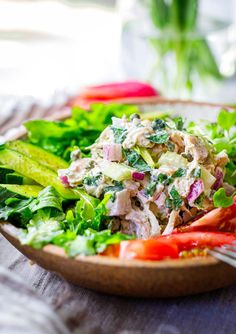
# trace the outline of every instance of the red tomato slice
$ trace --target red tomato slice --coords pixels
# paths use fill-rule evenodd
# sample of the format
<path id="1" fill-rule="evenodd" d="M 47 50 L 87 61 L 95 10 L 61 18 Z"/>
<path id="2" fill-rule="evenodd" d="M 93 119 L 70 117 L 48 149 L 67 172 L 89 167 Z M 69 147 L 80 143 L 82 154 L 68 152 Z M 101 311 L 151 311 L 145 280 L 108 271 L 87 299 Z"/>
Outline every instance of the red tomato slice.
<path id="1" fill-rule="evenodd" d="M 162 260 L 168 258 L 178 258 L 179 253 L 178 248 L 175 244 L 170 243 L 169 241 L 162 240 L 158 239 L 140 240 L 122 241 L 120 245 L 120 250 L 119 257 L 122 259 L 132 259 L 153 260 Z"/>
<path id="2" fill-rule="evenodd" d="M 177 233 L 165 236 L 162 236 L 146 240 L 139 240 L 123 241 L 120 243 L 120 247 L 117 245 L 108 247 L 108 249 L 102 254 L 105 255 L 119 257 L 118 258 L 132 260 L 130 259 L 151 260 L 156 261 L 165 259 L 170 258 L 175 259 L 179 257 L 179 253 L 185 250 L 190 250 L 194 248 L 202 249 L 207 247 L 212 248 L 226 244 L 230 244 L 236 240 L 236 234 L 229 233 L 213 232 L 185 232 L 183 233 Z"/>
<path id="3" fill-rule="evenodd" d="M 230 244 L 235 241 L 236 241 L 236 234 L 219 232 L 186 232 L 182 233 L 177 233 L 166 236 L 164 236 L 158 237 L 168 240 L 169 242 L 177 245 L 179 252 L 180 252 L 184 250 L 190 250 L 194 248 L 206 248 L 204 247 L 212 248 L 226 244 Z"/>
<path id="4" fill-rule="evenodd" d="M 197 231 L 208 230 L 221 230 L 233 232 L 236 232 L 236 197 L 234 197 L 234 204 L 227 208 L 220 208 L 214 209 L 203 216 L 199 219 L 194 222 L 190 225 L 185 227 L 180 227 L 179 230 L 183 232 Z"/>
<path id="5" fill-rule="evenodd" d="M 99 254 L 102 255 L 112 257 L 119 257 L 120 251 L 120 244 L 113 244 L 115 245 L 110 245 L 101 253 Z"/>

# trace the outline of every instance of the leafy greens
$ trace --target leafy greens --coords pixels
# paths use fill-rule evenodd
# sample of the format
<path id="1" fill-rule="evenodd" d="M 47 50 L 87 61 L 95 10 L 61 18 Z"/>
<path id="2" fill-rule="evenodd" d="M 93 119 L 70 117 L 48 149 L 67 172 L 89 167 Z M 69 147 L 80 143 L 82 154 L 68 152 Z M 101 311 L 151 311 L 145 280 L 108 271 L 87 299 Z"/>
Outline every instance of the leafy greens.
<path id="1" fill-rule="evenodd" d="M 99 104 L 95 104 L 91 106 L 91 111 L 86 111 L 77 106 L 72 109 L 72 117 L 63 122 L 55 122 L 43 120 L 34 120 L 26 122 L 25 126 L 28 131 L 28 139 L 31 143 L 39 146 L 50 152 L 67 160 L 70 160 L 70 153 L 77 148 L 80 148 L 83 154 L 88 154 L 86 148 L 93 144 L 100 134 L 103 129 L 111 123 L 111 119 L 113 116 L 118 117 L 122 117 L 124 114 L 128 116 L 138 111 L 137 106 L 127 105 L 123 105 L 113 104 L 109 105 Z"/>
<path id="2" fill-rule="evenodd" d="M 222 109 L 218 116 L 217 122 L 213 123 L 207 122 L 203 122 L 199 124 L 192 122 L 188 125 L 187 130 L 192 133 L 204 137 L 212 143 L 217 153 L 225 150 L 229 157 L 230 161 L 226 166 L 226 170 L 225 181 L 235 186 L 236 184 L 236 111 L 229 112 L 229 111 Z"/>

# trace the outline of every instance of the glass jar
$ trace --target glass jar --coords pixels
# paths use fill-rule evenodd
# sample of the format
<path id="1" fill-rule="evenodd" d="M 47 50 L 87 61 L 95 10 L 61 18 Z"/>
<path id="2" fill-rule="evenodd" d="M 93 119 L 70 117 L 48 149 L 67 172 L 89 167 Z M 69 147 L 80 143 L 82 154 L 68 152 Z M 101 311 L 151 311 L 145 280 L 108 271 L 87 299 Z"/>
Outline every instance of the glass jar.
<path id="1" fill-rule="evenodd" d="M 155 85 L 164 96 L 172 98 L 192 98 L 198 100 L 220 100 L 219 93 L 223 91 L 235 74 L 236 54 L 232 51 L 232 42 L 229 37 L 232 35 L 231 5 L 231 1 L 214 1 L 214 6 L 212 6 L 213 1 L 207 0 L 199 1 L 196 23 L 195 29 L 179 29 L 179 24 L 170 24 L 162 29 L 160 26 L 154 24 L 155 18 L 153 18 L 154 13 L 150 11 L 149 2 L 144 0 L 123 1 L 121 0 L 118 5 L 123 14 L 122 45 L 121 55 L 123 68 L 127 76 L 150 81 Z M 225 96 L 224 102 L 230 101 L 230 97 Z"/>

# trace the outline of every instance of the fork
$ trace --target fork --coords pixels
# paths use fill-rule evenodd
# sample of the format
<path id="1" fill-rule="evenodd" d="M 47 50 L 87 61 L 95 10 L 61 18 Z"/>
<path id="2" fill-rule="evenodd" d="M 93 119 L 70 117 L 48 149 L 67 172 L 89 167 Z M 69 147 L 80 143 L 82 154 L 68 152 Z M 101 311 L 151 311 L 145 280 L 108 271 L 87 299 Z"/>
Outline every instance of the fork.
<path id="1" fill-rule="evenodd" d="M 214 257 L 236 268 L 236 242 L 231 243 L 233 244 L 228 245 L 224 245 L 220 247 L 215 247 L 214 249 L 208 250 L 208 253 Z"/>

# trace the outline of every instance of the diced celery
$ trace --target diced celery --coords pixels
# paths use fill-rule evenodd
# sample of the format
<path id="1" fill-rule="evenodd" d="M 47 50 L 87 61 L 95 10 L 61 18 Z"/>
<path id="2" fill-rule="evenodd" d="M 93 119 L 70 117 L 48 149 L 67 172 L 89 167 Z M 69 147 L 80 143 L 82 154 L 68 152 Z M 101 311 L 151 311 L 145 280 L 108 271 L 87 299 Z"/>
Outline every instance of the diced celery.
<path id="1" fill-rule="evenodd" d="M 188 163 L 187 159 L 186 159 L 180 155 L 174 152 L 167 152 L 163 154 L 162 154 L 158 161 L 158 165 L 160 165 L 160 166 L 164 165 L 177 168 L 183 167 L 187 167 L 186 166 Z"/>
<path id="2" fill-rule="evenodd" d="M 106 160 L 102 160 L 104 161 L 100 162 L 100 166 L 103 174 L 108 177 L 109 177 L 114 180 L 119 181 L 128 180 L 132 178 L 132 171 L 135 171 L 135 169 L 130 167 L 123 164 L 116 163 L 114 162 L 110 162 Z"/>
<path id="3" fill-rule="evenodd" d="M 144 160 L 149 166 L 149 167 L 153 168 L 155 167 L 155 163 L 152 158 L 152 157 L 147 149 L 142 147 L 135 147 L 134 149 L 137 153 L 141 155 Z"/>
<path id="4" fill-rule="evenodd" d="M 203 182 L 204 186 L 204 191 L 205 195 L 209 196 L 211 191 L 211 187 L 212 187 L 216 180 L 216 179 L 205 167 L 201 166 L 201 178 Z"/>

